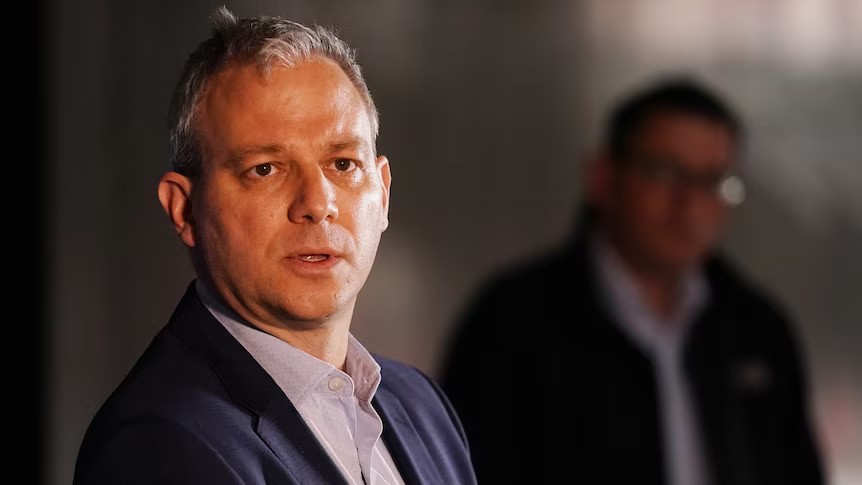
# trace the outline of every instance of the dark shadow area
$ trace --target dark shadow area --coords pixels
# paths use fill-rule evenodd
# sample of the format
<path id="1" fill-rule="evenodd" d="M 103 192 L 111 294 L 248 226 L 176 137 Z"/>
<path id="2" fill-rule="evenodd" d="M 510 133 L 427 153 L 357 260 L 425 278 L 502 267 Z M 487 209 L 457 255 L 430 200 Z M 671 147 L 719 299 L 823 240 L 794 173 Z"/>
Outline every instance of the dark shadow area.
<path id="1" fill-rule="evenodd" d="M 4 37 L 6 48 L 3 79 L 4 101 L 4 143 L 3 238 L 5 295 L 4 341 L 5 399 L 8 407 L 7 442 L 12 446 L 14 459 L 20 463 L 23 480 L 41 484 L 45 453 L 45 408 L 44 375 L 47 355 L 44 348 L 44 338 L 47 330 L 45 306 L 50 303 L 45 299 L 46 281 L 45 240 L 48 157 L 51 151 L 45 136 L 49 123 L 50 100 L 45 97 L 45 78 L 48 60 L 45 38 L 48 29 L 44 22 L 45 1 L 15 3 L 6 12 L 10 24 Z"/>

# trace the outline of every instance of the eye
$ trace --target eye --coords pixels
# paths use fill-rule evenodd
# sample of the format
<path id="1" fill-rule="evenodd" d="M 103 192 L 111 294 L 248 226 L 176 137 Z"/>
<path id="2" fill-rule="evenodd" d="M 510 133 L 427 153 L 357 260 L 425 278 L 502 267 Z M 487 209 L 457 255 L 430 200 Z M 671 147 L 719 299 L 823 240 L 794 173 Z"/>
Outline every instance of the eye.
<path id="1" fill-rule="evenodd" d="M 266 177 L 270 175 L 275 171 L 275 166 L 271 163 L 260 164 L 252 168 L 254 174 L 260 177 Z"/>
<path id="2" fill-rule="evenodd" d="M 356 163 L 351 160 L 347 159 L 338 159 L 333 162 L 333 166 L 336 170 L 345 172 L 351 170 L 356 167 Z"/>

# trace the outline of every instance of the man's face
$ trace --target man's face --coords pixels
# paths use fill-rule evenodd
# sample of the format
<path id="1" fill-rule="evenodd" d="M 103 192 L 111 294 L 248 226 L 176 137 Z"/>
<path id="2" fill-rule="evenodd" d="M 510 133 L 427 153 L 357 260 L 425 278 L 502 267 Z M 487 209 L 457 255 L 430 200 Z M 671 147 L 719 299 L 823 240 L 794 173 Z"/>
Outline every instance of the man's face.
<path id="1" fill-rule="evenodd" d="M 317 322 L 352 311 L 355 299 L 370 272 L 382 233 L 387 225 L 390 173 L 386 158 L 375 158 L 371 122 L 360 94 L 340 68 L 332 61 L 316 58 L 293 67 L 274 66 L 268 80 L 264 80 L 255 66 L 231 66 L 209 82 L 196 117 L 204 158 L 200 179 L 193 181 L 191 200 L 193 240 L 185 243 L 195 247 L 217 292 L 238 312 L 253 323 L 280 326 Z"/>
<path id="2" fill-rule="evenodd" d="M 610 192 L 605 203 L 609 226 L 622 250 L 639 265 L 651 271 L 678 273 L 698 263 L 715 245 L 727 217 L 728 207 L 719 196 L 718 189 L 723 177 L 732 167 L 736 148 L 734 139 L 727 127 L 703 117 L 673 112 L 652 114 L 633 135 L 625 159 L 611 162 Z"/>

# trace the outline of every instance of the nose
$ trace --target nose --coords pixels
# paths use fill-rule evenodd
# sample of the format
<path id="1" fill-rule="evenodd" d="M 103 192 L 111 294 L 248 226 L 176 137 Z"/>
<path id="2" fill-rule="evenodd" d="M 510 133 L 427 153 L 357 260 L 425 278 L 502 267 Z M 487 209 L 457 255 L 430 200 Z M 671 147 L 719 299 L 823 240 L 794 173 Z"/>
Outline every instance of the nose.
<path id="1" fill-rule="evenodd" d="M 299 224 L 313 223 L 318 224 L 324 221 L 337 219 L 338 213 L 334 188 L 321 169 L 304 170 L 294 186 L 295 190 L 288 209 L 288 217 L 291 222 Z"/>

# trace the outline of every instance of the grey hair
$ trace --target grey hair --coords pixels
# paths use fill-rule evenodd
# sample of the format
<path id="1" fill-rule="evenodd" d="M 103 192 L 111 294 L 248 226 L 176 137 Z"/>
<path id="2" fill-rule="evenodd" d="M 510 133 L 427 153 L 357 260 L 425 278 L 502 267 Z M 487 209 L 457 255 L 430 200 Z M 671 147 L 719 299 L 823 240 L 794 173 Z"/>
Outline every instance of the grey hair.
<path id="1" fill-rule="evenodd" d="M 169 115 L 170 142 L 169 155 L 173 170 L 189 177 L 195 177 L 200 173 L 203 157 L 202 150 L 194 125 L 195 117 L 208 81 L 217 75 L 230 64 L 256 63 L 264 76 L 268 75 L 274 63 L 291 67 L 317 56 L 332 60 L 342 69 L 359 92 L 367 108 L 373 135 L 376 140 L 379 125 L 378 112 L 355 57 L 355 52 L 330 29 L 316 25 L 310 27 L 275 16 L 261 16 L 243 19 L 239 19 L 223 5 L 215 11 L 211 18 L 214 27 L 210 38 L 204 41 L 189 55 L 172 97 Z"/>

